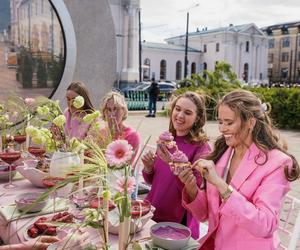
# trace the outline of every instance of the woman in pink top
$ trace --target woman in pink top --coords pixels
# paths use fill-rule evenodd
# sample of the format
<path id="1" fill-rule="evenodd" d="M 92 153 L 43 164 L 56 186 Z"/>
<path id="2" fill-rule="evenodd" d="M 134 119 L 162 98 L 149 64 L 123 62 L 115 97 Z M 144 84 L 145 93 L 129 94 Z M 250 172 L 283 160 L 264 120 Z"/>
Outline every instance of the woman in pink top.
<path id="1" fill-rule="evenodd" d="M 119 93 L 120 92 L 111 91 L 103 97 L 100 109 L 104 120 L 107 122 L 108 128 L 107 132 L 107 136 L 111 136 L 114 139 L 123 139 L 127 140 L 132 147 L 134 152 L 134 156 L 132 160 L 133 161 L 139 149 L 140 143 L 140 137 L 138 133 L 133 129 L 125 125 L 124 123 L 127 117 L 128 113 L 127 105 L 125 101 L 124 96 Z"/>
<path id="2" fill-rule="evenodd" d="M 208 220 L 208 234 L 200 240 L 202 250 L 254 250 L 270 250 L 276 249 L 278 241 L 274 233 L 278 227 L 281 204 L 284 196 L 290 189 L 289 182 L 295 180 L 299 177 L 299 166 L 294 157 L 287 153 L 280 144 L 278 135 L 274 131 L 271 121 L 267 113 L 267 105 L 262 103 L 252 92 L 241 90 L 231 92 L 223 97 L 217 106 L 219 127 L 221 135 L 215 143 L 214 151 L 205 159 L 201 159 L 194 163 L 193 167 L 201 173 L 206 180 L 206 188 L 201 190 L 195 185 L 196 179 L 192 171 L 186 169 L 178 176 L 185 185 L 183 192 L 183 204 L 200 222 Z"/>
<path id="3" fill-rule="evenodd" d="M 88 90 L 84 83 L 80 82 L 72 82 L 67 89 L 66 94 L 67 104 L 68 108 L 63 112 L 66 118 L 66 122 L 64 130 L 66 136 L 70 139 L 74 137 L 78 139 L 83 139 L 87 136 L 88 132 L 92 125 L 87 123 L 83 121 L 83 117 L 87 114 L 89 114 L 95 111 L 90 99 L 90 95 Z M 78 96 L 82 96 L 84 100 L 84 105 L 80 109 L 76 109 L 73 105 L 73 100 Z"/>
<path id="4" fill-rule="evenodd" d="M 159 143 L 155 157 L 154 152 L 150 151 L 145 154 L 142 159 L 144 165 L 143 174 L 145 181 L 152 185 L 147 198 L 156 209 L 154 213 L 153 220 L 157 222 L 169 221 L 174 222 L 181 223 L 188 226 L 192 231 L 193 238 L 197 239 L 199 236 L 199 223 L 182 205 L 182 190 L 184 186 L 177 177 L 171 170 L 169 163 L 171 163 L 171 159 L 165 146 Z M 186 92 L 175 99 L 172 103 L 169 130 L 172 133 L 178 149 L 187 155 L 188 161 L 192 163 L 201 157 L 207 155 L 210 151 L 210 147 L 207 142 L 208 139 L 203 130 L 206 119 L 205 101 L 202 95 L 192 92 Z M 199 174 L 196 185 L 200 186 L 203 180 Z"/>

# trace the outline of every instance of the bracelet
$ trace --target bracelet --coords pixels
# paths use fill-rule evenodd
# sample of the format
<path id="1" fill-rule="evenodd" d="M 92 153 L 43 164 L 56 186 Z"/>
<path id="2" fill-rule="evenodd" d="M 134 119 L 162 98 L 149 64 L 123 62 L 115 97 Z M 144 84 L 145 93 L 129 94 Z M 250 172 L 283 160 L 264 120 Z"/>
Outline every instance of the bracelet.
<path id="1" fill-rule="evenodd" d="M 221 197 L 223 201 L 228 199 L 233 191 L 233 187 L 230 185 L 228 185 L 226 191 L 220 194 Z"/>
<path id="2" fill-rule="evenodd" d="M 142 171 L 147 174 L 152 174 L 153 172 L 153 168 L 150 170 L 148 170 L 144 167 Z"/>

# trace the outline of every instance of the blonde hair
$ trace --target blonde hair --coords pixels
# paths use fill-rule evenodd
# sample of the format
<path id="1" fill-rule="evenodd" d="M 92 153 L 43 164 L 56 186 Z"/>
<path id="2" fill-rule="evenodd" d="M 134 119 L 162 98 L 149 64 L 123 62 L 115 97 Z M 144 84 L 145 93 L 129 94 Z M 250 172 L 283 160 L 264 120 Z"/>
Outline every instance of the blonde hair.
<path id="1" fill-rule="evenodd" d="M 126 104 L 124 96 L 120 93 L 115 91 L 112 91 L 108 93 L 102 98 L 100 109 L 103 118 L 106 122 L 105 109 L 106 111 L 108 101 L 111 99 L 113 100 L 115 104 L 123 109 L 124 113 L 122 120 L 126 120 L 128 113 L 127 104 Z"/>

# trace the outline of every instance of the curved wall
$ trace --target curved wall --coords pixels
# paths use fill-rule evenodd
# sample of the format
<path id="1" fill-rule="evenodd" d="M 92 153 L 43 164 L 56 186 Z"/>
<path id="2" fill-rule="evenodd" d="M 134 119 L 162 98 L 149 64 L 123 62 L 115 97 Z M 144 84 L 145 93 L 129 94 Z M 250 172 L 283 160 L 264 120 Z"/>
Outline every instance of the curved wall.
<path id="1" fill-rule="evenodd" d="M 107 0 L 90 0 L 86 1 L 80 0 L 51 0 L 52 3 L 56 9 L 59 17 L 61 20 L 63 29 L 65 33 L 66 45 L 66 64 L 62 80 L 53 97 L 55 99 L 59 99 L 64 107 L 66 106 L 65 97 L 65 91 L 71 81 L 76 80 L 84 82 L 88 87 L 92 96 L 93 103 L 97 109 L 102 96 L 112 88 L 115 81 L 116 57 L 116 45 L 114 27 L 111 11 Z"/>

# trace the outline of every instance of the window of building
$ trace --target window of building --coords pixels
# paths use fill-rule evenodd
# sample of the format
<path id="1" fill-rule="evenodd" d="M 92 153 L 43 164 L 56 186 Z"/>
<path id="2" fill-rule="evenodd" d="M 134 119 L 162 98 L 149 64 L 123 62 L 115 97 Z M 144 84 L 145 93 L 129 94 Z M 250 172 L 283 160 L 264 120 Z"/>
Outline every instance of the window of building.
<path id="1" fill-rule="evenodd" d="M 248 82 L 248 77 L 249 65 L 250 64 L 246 63 L 244 65 L 244 72 L 242 76 L 243 80 L 246 82 Z"/>
<path id="2" fill-rule="evenodd" d="M 207 45 L 205 43 L 203 47 L 203 52 L 206 53 L 207 51 Z"/>
<path id="3" fill-rule="evenodd" d="M 275 39 L 269 39 L 268 44 L 268 48 L 270 49 L 275 47 Z"/>
<path id="4" fill-rule="evenodd" d="M 263 74 L 261 72 L 259 75 L 259 80 L 262 80 L 263 76 Z"/>
<path id="5" fill-rule="evenodd" d="M 273 63 L 274 58 L 274 54 L 270 53 L 272 54 L 268 54 L 268 63 Z"/>
<path id="6" fill-rule="evenodd" d="M 181 80 L 182 78 L 182 65 L 181 61 L 177 61 L 176 64 L 176 80 Z"/>
<path id="7" fill-rule="evenodd" d="M 282 34 L 289 34 L 288 27 L 289 26 L 285 25 L 281 28 Z"/>
<path id="8" fill-rule="evenodd" d="M 298 68 L 297 71 L 297 81 L 300 81 L 300 68 Z"/>
<path id="9" fill-rule="evenodd" d="M 195 74 L 196 72 L 196 64 L 194 61 L 191 65 L 191 74 Z"/>
<path id="10" fill-rule="evenodd" d="M 143 70 L 143 80 L 150 80 L 150 59 L 146 58 L 144 61 Z"/>
<path id="11" fill-rule="evenodd" d="M 283 52 L 282 55 L 281 61 L 284 62 L 288 62 L 289 60 L 289 52 Z"/>
<path id="12" fill-rule="evenodd" d="M 218 42 L 217 44 L 216 42 L 216 52 L 219 52 L 219 47 L 220 47 Z"/>
<path id="13" fill-rule="evenodd" d="M 166 80 L 166 71 L 167 69 L 166 60 L 161 60 L 160 65 L 160 79 L 162 80 Z"/>
<path id="14" fill-rule="evenodd" d="M 282 47 L 290 47 L 290 38 L 288 37 L 286 37 L 282 39 Z"/>
<path id="15" fill-rule="evenodd" d="M 296 60 L 300 61 L 300 52 L 298 52 L 298 59 Z"/>
<path id="16" fill-rule="evenodd" d="M 288 68 L 282 68 L 281 71 L 281 77 L 283 78 L 287 78 L 288 76 Z"/>
<path id="17" fill-rule="evenodd" d="M 218 61 L 216 61 L 215 64 L 215 70 L 216 70 L 218 63 Z"/>
<path id="18" fill-rule="evenodd" d="M 268 68 L 268 78 L 271 79 L 272 77 L 272 68 Z"/>
<path id="19" fill-rule="evenodd" d="M 203 70 L 207 70 L 207 63 L 205 61 L 203 64 Z M 203 74 L 203 76 L 206 80 L 207 75 L 206 77 L 206 74 Z"/>
<path id="20" fill-rule="evenodd" d="M 249 48 L 250 44 L 249 41 L 246 41 L 246 52 L 249 52 Z"/>

